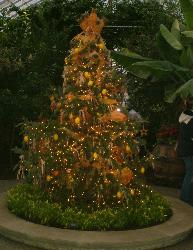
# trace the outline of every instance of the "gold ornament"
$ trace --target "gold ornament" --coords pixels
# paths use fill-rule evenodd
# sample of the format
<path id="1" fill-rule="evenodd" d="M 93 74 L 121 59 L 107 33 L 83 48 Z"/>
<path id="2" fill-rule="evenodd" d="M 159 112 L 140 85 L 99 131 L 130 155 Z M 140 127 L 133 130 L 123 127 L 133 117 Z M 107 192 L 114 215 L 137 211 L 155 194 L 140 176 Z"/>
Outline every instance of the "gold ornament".
<path id="1" fill-rule="evenodd" d="M 60 109 L 62 105 L 61 102 L 58 102 L 56 106 L 58 110 Z"/>
<path id="2" fill-rule="evenodd" d="M 80 118 L 78 117 L 76 117 L 75 120 L 74 120 L 77 125 L 81 124 L 80 123 Z"/>
<path id="3" fill-rule="evenodd" d="M 144 174 L 145 172 L 145 168 L 143 167 L 142 166 L 140 170 L 141 174 Z"/>
<path id="4" fill-rule="evenodd" d="M 130 189 L 130 192 L 133 197 L 135 194 L 135 190 L 134 189 Z"/>
<path id="5" fill-rule="evenodd" d="M 117 198 L 120 199 L 123 197 L 123 192 L 119 191 L 117 193 Z"/>
<path id="6" fill-rule="evenodd" d="M 129 153 L 131 152 L 131 149 L 129 145 L 126 145 L 126 152 L 130 152 Z"/>
<path id="7" fill-rule="evenodd" d="M 51 95 L 50 97 L 50 101 L 53 102 L 55 98 L 54 95 Z"/>
<path id="8" fill-rule="evenodd" d="M 132 151 L 129 145 L 126 145 L 126 149 L 125 147 L 127 153 L 128 153 L 129 156 L 132 156 Z"/>
<path id="9" fill-rule="evenodd" d="M 86 78 L 90 78 L 91 76 L 92 75 L 88 72 L 84 72 L 84 77 Z"/>
<path id="10" fill-rule="evenodd" d="M 92 86 L 94 82 L 91 80 L 89 80 L 88 85 L 88 86 Z"/>
<path id="11" fill-rule="evenodd" d="M 73 114 L 71 112 L 69 115 L 69 119 L 72 120 L 73 118 Z"/>
<path id="12" fill-rule="evenodd" d="M 108 91 L 106 90 L 108 89 L 103 89 L 102 92 L 103 95 L 106 95 Z"/>
<path id="13" fill-rule="evenodd" d="M 59 138 L 58 134 L 56 132 L 53 136 L 54 141 L 57 141 Z"/>
<path id="14" fill-rule="evenodd" d="M 100 49 L 104 49 L 105 48 L 105 44 L 103 43 L 101 43 L 97 45 L 99 48 Z"/>
<path id="15" fill-rule="evenodd" d="M 27 143 L 29 142 L 29 136 L 25 135 L 23 139 L 24 142 Z"/>
<path id="16" fill-rule="evenodd" d="M 80 52 L 80 48 L 76 48 L 74 49 L 75 53 L 79 53 Z"/>
<path id="17" fill-rule="evenodd" d="M 51 182 L 52 176 L 48 175 L 47 174 L 46 179 L 49 183 L 50 180 Z"/>
<path id="18" fill-rule="evenodd" d="M 93 154 L 93 158 L 96 159 L 98 158 L 98 155 L 95 151 Z"/>

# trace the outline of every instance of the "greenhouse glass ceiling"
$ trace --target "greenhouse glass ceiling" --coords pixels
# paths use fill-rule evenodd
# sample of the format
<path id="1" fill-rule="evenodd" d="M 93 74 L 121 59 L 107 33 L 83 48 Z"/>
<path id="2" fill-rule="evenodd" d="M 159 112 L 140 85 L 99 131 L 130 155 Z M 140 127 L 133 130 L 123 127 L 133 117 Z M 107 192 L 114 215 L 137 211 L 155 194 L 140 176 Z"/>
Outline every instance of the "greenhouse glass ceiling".
<path id="1" fill-rule="evenodd" d="M 12 6 L 10 5 L 15 5 L 15 6 L 20 8 L 23 9 L 32 5 L 36 4 L 42 0 L 0 0 L 0 10 L 9 8 L 10 7 Z M 13 16 L 16 14 L 13 12 L 9 14 L 11 15 L 9 16 Z"/>

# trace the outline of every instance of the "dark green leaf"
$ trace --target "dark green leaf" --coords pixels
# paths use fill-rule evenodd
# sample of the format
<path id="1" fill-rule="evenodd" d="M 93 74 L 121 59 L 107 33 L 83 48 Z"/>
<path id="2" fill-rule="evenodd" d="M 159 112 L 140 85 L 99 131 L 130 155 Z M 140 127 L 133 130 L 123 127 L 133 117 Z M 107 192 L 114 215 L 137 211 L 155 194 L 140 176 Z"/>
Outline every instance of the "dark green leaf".
<path id="1" fill-rule="evenodd" d="M 193 30 L 193 1 L 191 0 L 180 0 L 180 2 L 181 8 L 185 18 L 185 22 L 187 26 L 187 27 L 189 30 Z"/>
<path id="2" fill-rule="evenodd" d="M 182 50 L 183 48 L 183 46 L 170 31 L 162 24 L 160 26 L 160 31 L 165 40 L 170 44 L 170 46 L 177 50 Z"/>
<path id="3" fill-rule="evenodd" d="M 168 98 L 166 101 L 170 103 L 174 102 L 174 101 L 178 96 L 182 98 L 183 99 L 184 99 L 189 96 L 193 96 L 193 79 L 191 79 L 177 89 L 174 93 L 175 94 L 173 94 L 169 97 Z"/>

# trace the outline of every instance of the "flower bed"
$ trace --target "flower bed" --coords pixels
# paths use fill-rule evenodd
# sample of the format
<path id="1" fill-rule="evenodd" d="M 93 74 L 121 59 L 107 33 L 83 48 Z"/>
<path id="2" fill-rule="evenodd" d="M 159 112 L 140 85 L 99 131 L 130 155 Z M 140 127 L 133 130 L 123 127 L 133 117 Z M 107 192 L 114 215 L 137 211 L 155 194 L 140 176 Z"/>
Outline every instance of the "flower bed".
<path id="1" fill-rule="evenodd" d="M 52 202 L 47 195 L 38 188 L 29 184 L 20 184 L 10 190 L 7 195 L 8 197 L 8 209 L 15 214 L 20 217 L 35 223 L 62 228 L 85 230 L 94 230 L 98 231 L 105 230 L 122 230 L 142 228 L 147 227 L 165 222 L 172 215 L 172 211 L 170 208 L 170 203 L 158 193 L 152 190 L 147 186 L 142 186 L 137 199 L 129 203 L 127 207 L 108 208 L 94 211 L 88 211 L 74 207 L 66 207 L 62 204 Z"/>

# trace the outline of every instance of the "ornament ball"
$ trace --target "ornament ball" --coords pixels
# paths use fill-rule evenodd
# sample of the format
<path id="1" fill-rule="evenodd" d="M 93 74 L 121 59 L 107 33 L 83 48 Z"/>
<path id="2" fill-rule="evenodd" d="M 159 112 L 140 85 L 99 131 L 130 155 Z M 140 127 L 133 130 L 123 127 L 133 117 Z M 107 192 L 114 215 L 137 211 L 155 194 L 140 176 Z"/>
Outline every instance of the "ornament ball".
<path id="1" fill-rule="evenodd" d="M 117 198 L 120 199 L 123 197 L 123 192 L 118 191 L 117 194 Z"/>
<path id="2" fill-rule="evenodd" d="M 29 136 L 25 135 L 23 139 L 25 143 L 28 143 L 29 141 Z"/>
<path id="3" fill-rule="evenodd" d="M 59 137 L 57 133 L 56 132 L 53 136 L 54 141 L 57 141 Z"/>
<path id="4" fill-rule="evenodd" d="M 98 158 L 98 155 L 95 151 L 93 154 L 93 158 L 96 159 Z"/>
<path id="5" fill-rule="evenodd" d="M 141 174 L 144 174 L 145 172 L 145 168 L 143 167 L 142 166 L 140 170 Z"/>
<path id="6" fill-rule="evenodd" d="M 78 117 L 75 118 L 75 123 L 78 124 L 80 124 L 80 118 Z"/>

